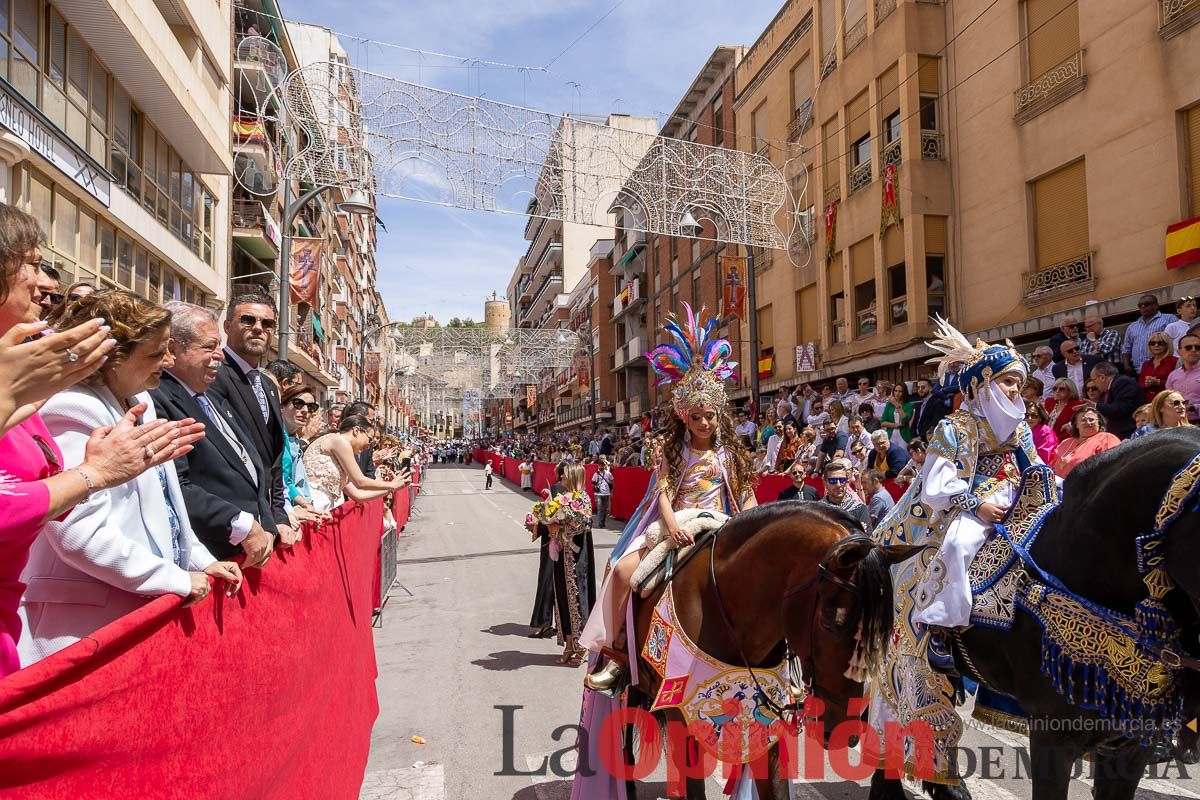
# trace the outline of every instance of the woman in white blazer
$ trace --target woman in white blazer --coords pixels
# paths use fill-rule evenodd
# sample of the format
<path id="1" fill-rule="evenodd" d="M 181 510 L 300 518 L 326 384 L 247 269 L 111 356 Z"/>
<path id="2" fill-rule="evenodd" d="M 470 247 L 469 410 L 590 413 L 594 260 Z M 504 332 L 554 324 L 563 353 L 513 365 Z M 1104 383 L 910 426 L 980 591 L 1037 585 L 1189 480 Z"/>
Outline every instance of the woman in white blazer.
<path id="1" fill-rule="evenodd" d="M 69 645 L 160 595 L 177 593 L 191 603 L 203 599 L 210 589 L 210 576 L 225 579 L 229 595 L 239 590 L 242 576 L 236 563 L 216 561 L 191 530 L 173 463 L 169 461 L 120 486 L 96 492 L 61 519 L 47 523 L 32 548 L 21 580 L 27 585 L 19 610 L 26 633 L 17 646 L 24 667 Z M 67 327 L 98 316 L 107 319 L 117 343 L 104 367 L 93 377 L 50 398 L 40 413 L 62 452 L 64 468 L 82 462 L 85 446 L 94 429 L 116 424 L 131 409 L 144 403 L 143 424 L 157 418 L 147 390 L 157 386 L 163 370 L 173 363 L 167 347 L 170 331 L 170 313 L 124 291 L 107 291 L 73 302 L 59 323 Z"/>

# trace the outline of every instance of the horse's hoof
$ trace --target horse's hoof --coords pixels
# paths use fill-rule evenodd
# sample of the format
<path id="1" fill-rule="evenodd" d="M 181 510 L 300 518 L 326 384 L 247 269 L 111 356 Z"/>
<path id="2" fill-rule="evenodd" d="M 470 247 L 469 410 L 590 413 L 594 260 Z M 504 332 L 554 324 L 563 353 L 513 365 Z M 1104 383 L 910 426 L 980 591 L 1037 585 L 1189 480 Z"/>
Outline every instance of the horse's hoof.
<path id="1" fill-rule="evenodd" d="M 971 794 L 965 783 L 961 781 L 958 785 L 954 786 L 946 784 L 936 784 L 928 782 L 923 782 L 923 788 L 932 800 L 972 800 Z"/>
<path id="2" fill-rule="evenodd" d="M 907 800 L 907 795 L 904 790 L 901 780 L 887 778 L 882 770 L 877 770 L 872 776 L 868 800 Z"/>

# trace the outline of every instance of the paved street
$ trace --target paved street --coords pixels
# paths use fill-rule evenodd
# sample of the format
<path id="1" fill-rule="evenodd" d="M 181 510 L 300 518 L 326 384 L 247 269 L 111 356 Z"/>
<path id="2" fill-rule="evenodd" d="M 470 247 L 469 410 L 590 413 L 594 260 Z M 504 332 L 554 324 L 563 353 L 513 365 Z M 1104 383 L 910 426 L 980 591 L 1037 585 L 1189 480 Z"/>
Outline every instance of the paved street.
<path id="1" fill-rule="evenodd" d="M 373 800 L 466 800 L 567 800 L 570 780 L 553 774 L 496 776 L 495 772 L 536 769 L 548 755 L 571 744 L 553 739 L 554 729 L 578 721 L 581 672 L 554 664 L 559 649 L 554 640 L 527 639 L 538 553 L 521 523 L 532 499 L 497 478 L 492 491 L 485 491 L 482 470 L 474 466 L 433 466 L 426 471 L 416 515 L 400 539 L 398 583 L 376 637 L 380 714 L 373 733 L 371 754 L 361 798 Z M 1021 745 L 1019 737 L 996 731 L 972 730 L 963 743 L 980 760 L 986 755 L 1003 779 L 969 778 L 972 794 L 980 800 L 1029 800 L 1028 771 L 1011 745 Z M 1174 768 L 1167 778 L 1144 781 L 1139 800 L 1200 799 L 1200 768 L 1192 767 L 1185 781 Z M 795 797 L 805 800 L 866 800 L 865 787 L 832 778 L 825 782 L 795 784 Z M 502 736 L 503 717 L 496 705 L 522 706 L 513 712 L 513 747 L 507 765 Z M 598 562 L 607 556 L 618 532 L 596 531 Z M 662 797 L 662 769 L 647 782 L 643 797 Z M 1086 775 L 1072 784 L 1071 800 L 1091 797 Z M 712 781 L 709 797 L 721 797 L 717 782 Z M 567 770 L 574 759 L 564 758 Z"/>

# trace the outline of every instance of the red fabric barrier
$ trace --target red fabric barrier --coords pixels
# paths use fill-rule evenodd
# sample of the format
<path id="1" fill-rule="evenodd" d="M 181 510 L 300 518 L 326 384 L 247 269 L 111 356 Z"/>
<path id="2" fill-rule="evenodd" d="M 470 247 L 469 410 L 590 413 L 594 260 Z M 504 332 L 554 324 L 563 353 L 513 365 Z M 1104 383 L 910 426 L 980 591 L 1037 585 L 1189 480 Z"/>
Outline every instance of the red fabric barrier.
<path id="1" fill-rule="evenodd" d="M 521 459 L 513 458 L 506 458 L 504 462 L 504 478 L 518 487 L 520 486 L 520 472 L 519 468 L 521 463 Z"/>
<path id="2" fill-rule="evenodd" d="M 371 596 L 383 510 L 382 501 L 348 505 L 335 509 L 333 521 L 308 531 L 293 551 L 279 550 L 264 571 L 250 570 L 240 596 L 231 599 L 215 591 L 196 606 L 181 609 L 178 595 L 163 596 L 49 658 L 0 681 L 0 797 L 69 800 L 82 797 L 143 798 L 216 797 L 275 798 L 358 798 L 367 761 L 372 725 L 378 714 Z"/>
<path id="3" fill-rule="evenodd" d="M 631 517 L 644 497 L 651 478 L 651 470 L 639 467 L 613 467 L 614 482 L 613 493 L 611 504 L 611 516 L 616 519 L 624 521 Z"/>
<path id="4" fill-rule="evenodd" d="M 556 465 L 548 462 L 534 462 L 533 485 L 534 491 L 540 495 L 549 490 L 552 485 L 557 482 L 556 471 Z"/>

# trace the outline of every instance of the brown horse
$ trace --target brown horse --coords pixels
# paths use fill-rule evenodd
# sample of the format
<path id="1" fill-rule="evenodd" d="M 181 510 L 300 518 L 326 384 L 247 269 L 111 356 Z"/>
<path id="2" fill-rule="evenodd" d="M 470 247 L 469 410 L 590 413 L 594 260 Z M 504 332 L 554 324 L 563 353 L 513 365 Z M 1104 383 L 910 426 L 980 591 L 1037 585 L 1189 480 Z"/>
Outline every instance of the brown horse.
<path id="1" fill-rule="evenodd" d="M 714 542 L 685 563 L 672 578 L 676 613 L 683 630 L 705 653 L 728 664 L 761 669 L 778 665 L 789 650 L 799 662 L 808 693 L 824 703 L 825 746 L 834 727 L 848 718 L 850 702 L 862 697 L 862 685 L 845 676 L 857 646 L 860 658 L 872 663 L 886 648 L 892 625 L 890 609 L 866 618 L 861 612 L 866 597 L 892 595 L 889 566 L 912 555 L 916 548 L 876 546 L 867 536 L 849 534 L 859 530 L 857 521 L 830 505 L 787 501 L 759 507 L 737 515 L 721 529 Z M 629 704 L 650 708 L 662 681 L 645 659 L 639 660 L 639 685 L 630 688 Z M 769 777 L 755 780 L 760 800 L 781 800 L 788 797 L 785 779 L 780 775 L 778 746 L 768 755 Z M 635 639 L 639 653 L 650 628 L 653 610 L 666 588 L 662 586 L 645 599 L 634 598 Z M 703 779 L 688 779 L 686 798 L 705 798 Z M 668 708 L 661 720 L 683 722 L 680 712 Z"/>

